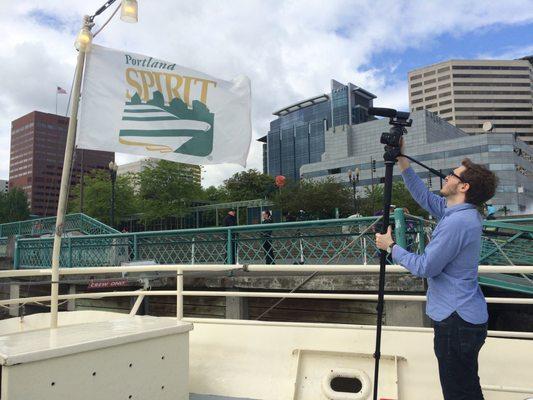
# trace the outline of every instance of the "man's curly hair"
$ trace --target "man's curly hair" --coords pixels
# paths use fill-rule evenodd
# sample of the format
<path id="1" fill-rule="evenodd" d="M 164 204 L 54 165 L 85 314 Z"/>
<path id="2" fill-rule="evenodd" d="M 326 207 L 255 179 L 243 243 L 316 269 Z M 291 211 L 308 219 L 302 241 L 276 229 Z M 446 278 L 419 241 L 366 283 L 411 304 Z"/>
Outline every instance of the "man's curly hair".
<path id="1" fill-rule="evenodd" d="M 465 182 L 469 184 L 469 188 L 465 194 L 465 202 L 480 206 L 494 196 L 498 183 L 498 179 L 494 173 L 482 165 L 473 163 L 469 158 L 462 159 L 462 164 L 466 169 L 461 175 Z"/>

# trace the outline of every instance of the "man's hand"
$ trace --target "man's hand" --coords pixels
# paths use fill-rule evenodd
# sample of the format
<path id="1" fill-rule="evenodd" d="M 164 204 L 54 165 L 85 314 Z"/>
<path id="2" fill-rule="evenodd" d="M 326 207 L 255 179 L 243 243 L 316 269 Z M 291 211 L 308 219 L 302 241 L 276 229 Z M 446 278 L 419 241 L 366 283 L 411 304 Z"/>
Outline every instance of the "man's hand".
<path id="1" fill-rule="evenodd" d="M 407 158 L 401 156 L 397 158 L 399 168 L 402 173 L 405 169 L 409 168 L 410 164 Z M 400 142 L 400 146 L 401 154 L 405 154 L 405 144 L 404 137 L 401 137 Z"/>
<path id="2" fill-rule="evenodd" d="M 392 230 L 390 225 L 389 224 L 386 234 L 380 234 L 378 233 L 374 236 L 376 236 L 376 244 L 379 249 L 383 250 L 387 250 L 387 249 L 394 241 L 392 238 Z"/>

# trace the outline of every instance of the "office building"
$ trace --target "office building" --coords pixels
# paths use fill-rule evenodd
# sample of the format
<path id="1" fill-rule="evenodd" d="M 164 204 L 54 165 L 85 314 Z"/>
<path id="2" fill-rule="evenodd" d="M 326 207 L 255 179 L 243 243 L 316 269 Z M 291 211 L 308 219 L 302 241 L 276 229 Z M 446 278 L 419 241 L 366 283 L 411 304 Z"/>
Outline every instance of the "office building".
<path id="1" fill-rule="evenodd" d="M 533 75 L 532 56 L 516 60 L 451 60 L 419 68 L 408 73 L 409 85 L 409 102 L 411 111 L 429 110 L 469 134 L 479 134 L 487 132 L 514 134 L 521 140 L 533 146 L 533 122 L 532 91 Z"/>
<path id="2" fill-rule="evenodd" d="M 34 111 L 13 121 L 11 127 L 10 168 L 9 173 L 9 188 L 19 187 L 25 191 L 28 197 L 31 214 L 42 216 L 51 216 L 56 214 L 57 209 L 69 118 L 53 114 Z M 96 169 L 108 169 L 109 162 L 114 160 L 114 153 L 89 150 L 75 150 L 71 180 L 70 184 L 74 185 L 79 182 L 81 174 Z"/>
<path id="3" fill-rule="evenodd" d="M 494 133 L 475 135 L 469 135 L 430 112 L 426 110 L 412 112 L 413 123 L 405 137 L 408 154 L 418 160 L 437 170 L 455 168 L 461 164 L 461 160 L 467 157 L 476 163 L 483 164 L 496 173 L 500 182 L 492 202 L 498 210 L 504 208 L 511 214 L 524 214 L 533 212 L 533 151 L 531 147 L 510 133 Z M 338 181 L 348 183 L 348 171 L 359 167 L 360 174 L 357 191 L 359 196 L 363 195 L 364 187 L 379 183 L 384 176 L 383 146 L 380 142 L 381 133 L 389 130 L 388 119 L 381 119 L 356 125 L 328 129 L 325 134 L 325 151 L 320 162 L 307 164 L 301 167 L 302 178 L 319 179 L 330 177 Z M 415 171 L 437 192 L 440 187 L 440 179 L 412 162 Z M 397 165 L 394 170 L 394 180 L 402 180 Z M 376 160 L 376 173 L 371 172 L 371 159 Z"/>
<path id="4" fill-rule="evenodd" d="M 149 166 L 153 165 L 159 162 L 159 159 L 153 158 L 146 158 L 133 162 L 121 165 L 118 168 L 117 175 L 124 175 L 129 173 L 133 174 L 137 174 L 141 172 Z M 197 165 L 181 163 L 176 163 L 181 165 L 183 173 L 183 177 L 190 179 L 196 184 L 201 186 L 201 166 Z"/>
<path id="5" fill-rule="evenodd" d="M 259 139 L 263 144 L 263 171 L 272 176 L 282 175 L 290 179 L 297 180 L 301 178 L 299 172 L 302 165 L 320 161 L 325 148 L 325 133 L 329 128 L 357 124 L 368 120 L 367 110 L 376 96 L 369 92 L 351 83 L 344 85 L 332 79 L 330 93 L 316 96 L 285 107 L 273 113 L 277 118 L 270 123 L 270 129 L 267 135 Z"/>
<path id="6" fill-rule="evenodd" d="M 7 180 L 0 179 L 0 192 L 3 193 L 7 193 L 9 189 L 9 181 Z"/>

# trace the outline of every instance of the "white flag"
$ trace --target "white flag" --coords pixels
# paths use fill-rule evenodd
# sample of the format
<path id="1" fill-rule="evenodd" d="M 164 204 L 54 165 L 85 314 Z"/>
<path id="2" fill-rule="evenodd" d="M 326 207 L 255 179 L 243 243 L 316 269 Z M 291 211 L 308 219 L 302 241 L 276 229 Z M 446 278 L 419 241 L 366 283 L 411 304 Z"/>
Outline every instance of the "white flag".
<path id="1" fill-rule="evenodd" d="M 130 153 L 194 164 L 236 163 L 245 166 L 251 142 L 251 95 L 249 78 L 243 76 L 231 81 L 225 81 L 194 70 L 179 66 L 174 63 L 133 53 L 123 52 L 92 44 L 86 61 L 76 143 L 79 148 Z"/>

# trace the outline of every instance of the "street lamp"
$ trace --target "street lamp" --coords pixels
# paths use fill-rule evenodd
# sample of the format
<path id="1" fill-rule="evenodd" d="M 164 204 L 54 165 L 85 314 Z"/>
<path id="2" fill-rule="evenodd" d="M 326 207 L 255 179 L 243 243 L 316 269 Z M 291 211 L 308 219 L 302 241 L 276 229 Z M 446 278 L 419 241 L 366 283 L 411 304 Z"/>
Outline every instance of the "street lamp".
<path id="1" fill-rule="evenodd" d="M 349 170 L 348 173 L 349 182 L 352 184 L 353 192 L 353 200 L 354 214 L 357 214 L 356 193 L 356 186 L 359 181 L 360 172 L 360 168 L 355 168 L 355 171 Z"/>
<path id="2" fill-rule="evenodd" d="M 94 35 L 90 32 L 94 24 L 94 19 L 112 5 L 117 0 L 108 0 L 105 4 L 96 11 L 94 15 L 90 16 L 87 15 L 83 17 L 82 27 L 76 38 L 75 45 L 78 53 L 75 73 L 72 92 L 72 104 L 67 135 L 64 159 L 55 228 L 52 258 L 50 321 L 51 328 L 57 328 L 58 324 L 59 269 L 59 265 L 61 244 L 61 238 L 64 226 L 64 222 L 68 197 L 68 187 L 70 180 L 70 174 L 75 142 L 75 134 L 77 121 L 80 96 L 80 92 L 86 52 L 90 50 L 90 45 L 94 36 L 96 36 L 107 24 L 116 13 L 118 8 Z M 120 8 L 128 9 L 121 13 L 121 18 L 126 21 L 131 22 L 136 22 L 137 18 L 136 14 L 137 4 L 136 0 L 123 0 Z"/>
<path id="3" fill-rule="evenodd" d="M 138 22 L 138 9 L 137 0 L 122 0 L 121 11 L 121 19 L 125 22 L 131 23 L 135 23 Z"/>
<path id="4" fill-rule="evenodd" d="M 113 161 L 111 161 L 108 166 L 109 167 L 111 182 L 111 200 L 110 217 L 111 227 L 115 227 L 115 186 L 118 168 L 118 165 Z"/>

